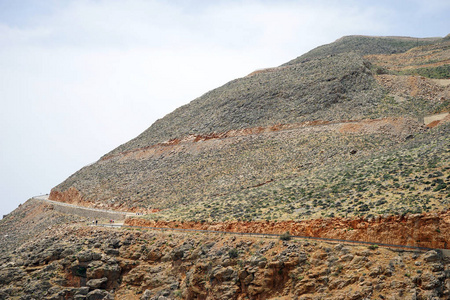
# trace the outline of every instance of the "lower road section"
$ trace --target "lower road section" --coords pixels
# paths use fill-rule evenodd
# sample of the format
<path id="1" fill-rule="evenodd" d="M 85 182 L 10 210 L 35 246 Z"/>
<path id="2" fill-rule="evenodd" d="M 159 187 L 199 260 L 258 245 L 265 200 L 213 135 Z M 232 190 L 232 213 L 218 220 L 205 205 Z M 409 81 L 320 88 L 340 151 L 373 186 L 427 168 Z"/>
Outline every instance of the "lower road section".
<path id="1" fill-rule="evenodd" d="M 135 213 L 106 210 L 84 207 L 71 204 L 48 200 L 48 195 L 42 195 L 31 198 L 35 201 L 40 201 L 52 205 L 55 210 L 63 213 L 77 215 L 94 220 L 87 225 L 96 226 L 121 227 L 152 230 L 169 231 L 199 232 L 206 233 L 227 234 L 240 235 L 257 236 L 265 238 L 312 239 L 314 240 L 338 243 L 365 245 L 369 245 L 409 250 L 419 251 L 438 250 L 446 256 L 450 257 L 450 249 L 440 249 L 425 247 L 394 244 L 353 240 L 329 238 L 323 237 L 267 233 L 230 232 L 230 231 L 195 229 L 189 229 L 165 227 L 124 225 L 124 221 L 127 217 L 131 217 L 136 215 Z"/>
<path id="2" fill-rule="evenodd" d="M 55 201 L 49 200 L 48 195 L 34 196 L 32 199 L 36 201 L 41 201 L 50 205 L 52 205 L 54 210 L 63 213 L 77 215 L 87 218 L 94 221 L 97 220 L 97 226 L 99 221 L 103 223 L 108 220 L 114 221 L 115 225 L 122 224 L 127 216 L 135 215 L 135 213 L 124 212 L 111 210 L 106 210 L 86 207 Z"/>

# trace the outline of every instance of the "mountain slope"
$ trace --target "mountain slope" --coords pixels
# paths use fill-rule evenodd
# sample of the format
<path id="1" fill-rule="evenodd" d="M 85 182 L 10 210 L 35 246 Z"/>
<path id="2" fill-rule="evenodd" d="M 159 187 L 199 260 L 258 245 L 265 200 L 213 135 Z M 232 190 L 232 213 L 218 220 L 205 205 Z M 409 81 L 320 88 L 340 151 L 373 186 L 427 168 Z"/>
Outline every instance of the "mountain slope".
<path id="1" fill-rule="evenodd" d="M 450 299 L 450 249 L 450 214 L 450 43 L 449 36 L 443 39 L 388 38 L 352 36 L 318 48 L 280 67 L 255 71 L 246 77 L 237 79 L 198 98 L 158 121 L 136 138 L 105 155 L 97 162 L 81 169 L 50 191 L 50 199 L 86 206 L 145 213 L 125 219 L 125 224 L 152 228 L 94 226 L 92 219 L 104 214 L 74 207 L 60 210 L 56 204 L 31 199 L 0 221 L 0 299 L 250 299 Z M 339 239 L 340 243 L 322 242 L 316 238 Z M 100 218 L 99 224 L 112 225 Z M 283 234 L 276 240 L 271 234 Z"/>
<path id="2" fill-rule="evenodd" d="M 148 212 L 163 209 L 154 217 L 220 220 L 245 218 L 250 220 L 272 218 L 291 219 L 418 211 L 411 203 L 394 195 L 403 188 L 396 182 L 392 183 L 390 172 L 401 172 L 392 169 L 380 170 L 377 176 L 387 176 L 380 189 L 377 183 L 359 176 L 355 184 L 342 183 L 342 188 L 320 184 L 317 179 L 328 173 L 321 181 L 329 181 L 328 175 L 346 174 L 346 170 L 355 166 L 374 165 L 388 157 L 393 158 L 406 151 L 408 156 L 416 156 L 419 150 L 441 141 L 434 149 L 445 154 L 448 148 L 448 124 L 428 131 L 422 124 L 424 115 L 448 111 L 450 86 L 445 82 L 438 83 L 428 78 L 408 76 L 390 71 L 379 74 L 377 70 L 386 66 L 385 62 L 394 59 L 400 63 L 410 56 L 409 65 L 422 65 L 426 57 L 445 67 L 450 52 L 447 39 L 426 39 L 363 37 L 347 37 L 306 54 L 308 59 L 297 59 L 277 68 L 261 70 L 230 82 L 198 98 L 157 121 L 139 136 L 102 157 L 98 162 L 82 169 L 52 190 L 51 199 L 91 206 Z M 427 195 L 422 211 L 439 210 L 448 207 L 446 198 L 448 169 L 443 168 L 448 162 L 447 155 L 441 155 L 443 160 L 438 169 L 428 168 L 425 172 L 440 172 L 445 187 Z M 425 179 L 413 187 L 418 191 L 429 188 Z M 433 166 L 433 156 L 423 158 L 425 165 Z M 414 176 L 428 176 L 423 171 L 413 169 Z M 355 198 L 355 204 L 345 202 L 349 198 Z M 362 187 L 364 181 L 370 181 L 367 188 Z M 363 56 L 359 54 L 385 53 L 376 55 Z M 413 49 L 417 43 L 425 45 Z M 231 212 L 227 207 L 235 207 Z"/>
<path id="3" fill-rule="evenodd" d="M 115 149 L 112 153 L 124 151 L 158 143 L 192 134 L 209 134 L 214 132 L 219 133 L 234 129 L 238 129 L 279 124 L 287 124 L 309 120 L 335 120 L 355 118 L 361 118 L 367 114 L 364 110 L 371 109 L 373 104 L 382 97 L 382 91 L 378 88 L 366 64 L 360 56 L 350 53 L 332 57 L 323 57 L 300 64 L 258 73 L 242 78 L 234 80 L 217 89 L 211 91 L 169 114 L 156 122 L 147 130 L 131 141 Z"/>
<path id="4" fill-rule="evenodd" d="M 135 139 L 115 149 L 112 154 L 181 137 L 191 134 L 207 134 L 251 127 L 293 123 L 308 120 L 330 120 L 359 119 L 370 115 L 374 106 L 382 97 L 382 91 L 375 83 L 369 69 L 370 65 L 363 59 L 362 55 L 402 53 L 418 45 L 426 45 L 440 42 L 442 38 L 433 38 L 421 39 L 401 37 L 384 37 L 348 36 L 340 39 L 331 44 L 319 47 L 279 67 L 255 72 L 246 77 L 234 80 L 217 89 L 211 91 L 169 114 L 155 123 Z"/>

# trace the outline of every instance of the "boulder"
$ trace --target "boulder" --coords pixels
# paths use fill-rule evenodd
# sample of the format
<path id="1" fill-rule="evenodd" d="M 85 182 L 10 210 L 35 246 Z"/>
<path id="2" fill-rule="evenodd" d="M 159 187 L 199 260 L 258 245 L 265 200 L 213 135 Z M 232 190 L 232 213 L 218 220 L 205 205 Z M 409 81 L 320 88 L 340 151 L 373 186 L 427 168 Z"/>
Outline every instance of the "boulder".
<path id="1" fill-rule="evenodd" d="M 76 295 L 87 295 L 89 292 L 89 287 L 82 287 L 74 289 L 75 296 Z"/>
<path id="2" fill-rule="evenodd" d="M 89 262 L 93 260 L 93 256 L 91 251 L 82 251 L 77 254 L 77 258 L 79 262 Z"/>
<path id="3" fill-rule="evenodd" d="M 430 273 L 425 273 L 421 275 L 421 280 L 422 284 L 421 285 L 422 289 L 426 290 L 430 290 L 435 288 L 441 285 L 440 281 L 432 274 Z"/>
<path id="4" fill-rule="evenodd" d="M 86 299 L 89 300 L 110 300 L 114 299 L 114 295 L 113 297 L 111 294 L 104 290 L 99 289 L 95 289 L 87 294 Z"/>
<path id="5" fill-rule="evenodd" d="M 86 285 L 91 288 L 93 289 L 97 289 L 103 287 L 105 287 L 108 280 L 107 276 L 99 279 L 92 279 L 88 281 L 87 281 Z"/>
<path id="6" fill-rule="evenodd" d="M 219 266 L 212 270 L 212 277 L 213 277 L 220 281 L 229 281 L 237 278 L 237 272 L 230 267 L 224 268 L 221 266 Z"/>
<path id="7" fill-rule="evenodd" d="M 434 250 L 429 250 L 431 251 L 426 252 L 423 258 L 425 262 L 437 262 L 441 260 L 441 254 Z"/>

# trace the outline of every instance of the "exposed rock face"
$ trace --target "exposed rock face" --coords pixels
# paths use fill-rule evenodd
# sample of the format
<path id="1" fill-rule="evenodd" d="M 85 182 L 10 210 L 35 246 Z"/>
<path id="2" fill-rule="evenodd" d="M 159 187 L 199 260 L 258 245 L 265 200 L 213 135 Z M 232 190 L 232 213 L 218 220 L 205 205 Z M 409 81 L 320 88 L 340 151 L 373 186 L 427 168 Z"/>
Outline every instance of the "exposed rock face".
<path id="1" fill-rule="evenodd" d="M 121 230 L 66 226 L 60 227 L 58 235 L 33 241 L 15 251 L 13 255 L 0 257 L 0 298 L 5 299 L 16 297 L 42 299 L 266 299 L 281 297 L 288 299 L 362 299 L 367 298 L 414 299 L 447 299 L 450 295 L 450 262 L 437 251 L 422 253 L 392 251 L 387 249 L 312 242 L 303 240 L 286 241 L 248 237 L 177 233 L 136 232 Z"/>
<path id="2" fill-rule="evenodd" d="M 64 224 L 68 224 L 76 222 L 84 221 L 85 219 L 78 216 L 62 214 L 55 212 L 52 206 L 29 200 L 20 206 L 15 210 L 0 221 L 0 253 L 8 253 L 15 250 L 19 247 L 25 244 L 30 240 L 41 237 L 45 231 L 54 229 L 57 231 L 56 225 Z"/>
<path id="3" fill-rule="evenodd" d="M 342 219 L 336 218 L 309 220 L 297 222 L 293 221 L 264 221 L 260 222 L 232 221 L 220 223 L 196 222 L 156 221 L 136 218 L 126 219 L 125 224 L 133 226 L 143 226 L 163 228 L 175 228 L 209 230 L 232 232 L 282 234 L 289 231 L 292 235 L 339 239 L 398 245 L 404 245 L 431 248 L 450 249 L 450 210 L 446 212 L 400 216 L 378 217 L 351 219 Z"/>
<path id="4" fill-rule="evenodd" d="M 84 200 L 83 202 L 83 198 L 80 192 L 74 187 L 70 187 L 70 188 L 62 192 L 60 192 L 56 190 L 52 190 L 49 196 L 49 199 L 61 202 L 73 204 L 77 204 L 83 206 L 83 203 L 85 206 L 89 206 Z"/>
<path id="5" fill-rule="evenodd" d="M 416 76 L 406 76 L 384 75 L 379 75 L 375 77 L 377 81 L 387 89 L 391 93 L 396 96 L 395 100 L 400 102 L 405 100 L 408 97 L 417 97 L 431 101 L 443 101 L 450 99 L 450 81 L 449 79 L 446 85 L 439 83 L 432 79 Z"/>

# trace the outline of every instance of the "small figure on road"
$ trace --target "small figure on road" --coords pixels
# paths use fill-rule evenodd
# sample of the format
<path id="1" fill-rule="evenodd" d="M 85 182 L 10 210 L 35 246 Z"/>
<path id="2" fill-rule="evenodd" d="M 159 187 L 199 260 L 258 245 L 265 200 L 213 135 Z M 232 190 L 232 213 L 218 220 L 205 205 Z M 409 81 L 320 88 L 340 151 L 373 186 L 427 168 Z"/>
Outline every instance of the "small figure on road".
<path id="1" fill-rule="evenodd" d="M 95 220 L 95 225 L 97 225 L 98 224 L 98 220 Z"/>

